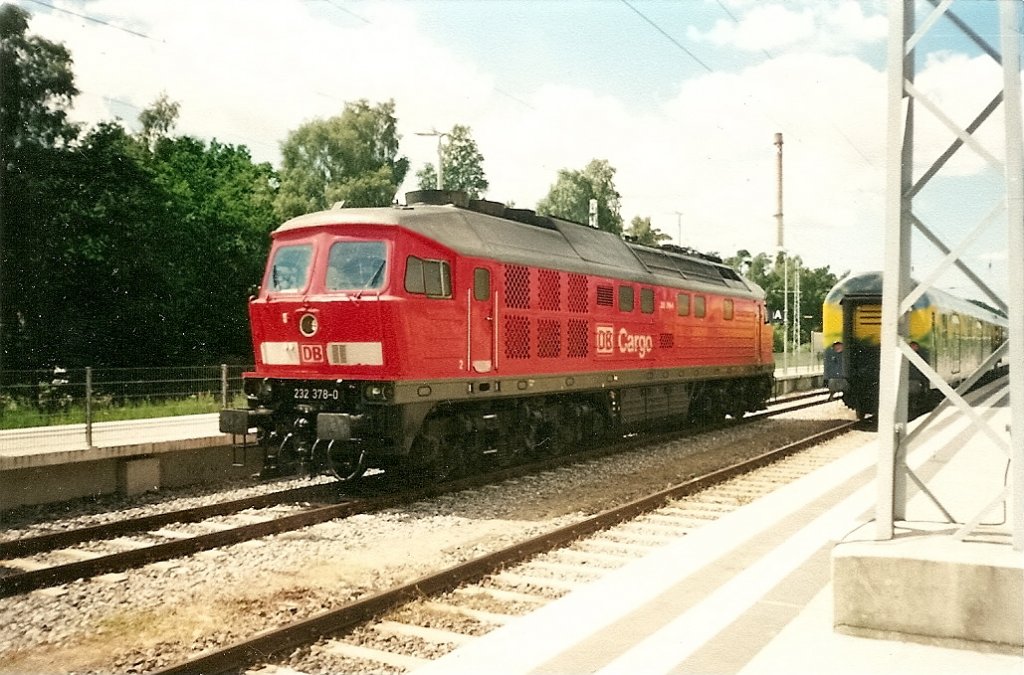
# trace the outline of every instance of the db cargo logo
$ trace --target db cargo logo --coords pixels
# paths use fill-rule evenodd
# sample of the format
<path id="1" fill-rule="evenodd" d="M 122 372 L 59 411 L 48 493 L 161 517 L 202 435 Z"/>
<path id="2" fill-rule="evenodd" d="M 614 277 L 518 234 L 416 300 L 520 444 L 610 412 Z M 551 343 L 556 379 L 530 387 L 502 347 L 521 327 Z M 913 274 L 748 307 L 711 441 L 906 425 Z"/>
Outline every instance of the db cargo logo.
<path id="1" fill-rule="evenodd" d="M 620 328 L 617 333 L 612 325 L 597 325 L 595 338 L 597 354 L 608 355 L 613 354 L 617 347 L 619 354 L 636 354 L 641 360 L 653 351 L 653 338 L 648 335 L 638 335 L 630 333 L 626 328 Z"/>
<path id="2" fill-rule="evenodd" d="M 302 344 L 300 347 L 300 359 L 302 363 L 322 363 L 324 360 L 325 352 L 323 346 L 318 344 Z"/>
<path id="3" fill-rule="evenodd" d="M 601 354 L 613 354 L 615 343 L 614 334 L 614 327 L 610 325 L 597 325 L 595 338 L 596 348 L 596 353 Z"/>

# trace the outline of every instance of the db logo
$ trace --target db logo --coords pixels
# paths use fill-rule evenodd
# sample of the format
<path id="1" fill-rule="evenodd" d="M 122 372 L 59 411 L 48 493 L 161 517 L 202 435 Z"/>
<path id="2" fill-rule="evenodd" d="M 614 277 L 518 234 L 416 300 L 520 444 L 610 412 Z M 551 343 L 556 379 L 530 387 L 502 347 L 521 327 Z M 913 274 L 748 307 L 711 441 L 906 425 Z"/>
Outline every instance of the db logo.
<path id="1" fill-rule="evenodd" d="M 613 354 L 615 346 L 614 327 L 610 325 L 596 325 L 595 344 L 596 342 L 596 353 L 601 354 Z"/>
<path id="2" fill-rule="evenodd" d="M 322 345 L 314 344 L 304 344 L 300 346 L 300 361 L 303 363 L 322 363 L 324 360 L 324 349 Z"/>

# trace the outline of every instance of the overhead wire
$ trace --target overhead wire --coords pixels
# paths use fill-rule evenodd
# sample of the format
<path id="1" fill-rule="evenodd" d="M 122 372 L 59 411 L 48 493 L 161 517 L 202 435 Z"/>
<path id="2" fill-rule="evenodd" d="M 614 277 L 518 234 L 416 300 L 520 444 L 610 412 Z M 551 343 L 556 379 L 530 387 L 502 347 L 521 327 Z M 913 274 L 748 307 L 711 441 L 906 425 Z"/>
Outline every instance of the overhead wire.
<path id="1" fill-rule="evenodd" d="M 717 72 L 662 28 L 653 20 L 635 7 L 627 0 L 620 1 L 637 14 L 646 22 L 697 63 L 710 73 Z M 850 138 L 833 122 L 829 122 L 833 129 L 862 159 L 870 168 L 876 168 L 872 162 Z M 716 0 L 717 4 L 728 17 L 739 26 L 738 17 L 732 14 L 720 0 Z M 770 60 L 777 58 L 762 47 L 761 52 Z"/>
<path id="2" fill-rule="evenodd" d="M 92 22 L 145 39 L 163 43 L 164 41 L 134 30 L 91 16 L 53 5 L 53 4 L 39 0 L 24 0 L 22 1 L 29 2 L 48 8 L 54 11 L 65 13 Z"/>

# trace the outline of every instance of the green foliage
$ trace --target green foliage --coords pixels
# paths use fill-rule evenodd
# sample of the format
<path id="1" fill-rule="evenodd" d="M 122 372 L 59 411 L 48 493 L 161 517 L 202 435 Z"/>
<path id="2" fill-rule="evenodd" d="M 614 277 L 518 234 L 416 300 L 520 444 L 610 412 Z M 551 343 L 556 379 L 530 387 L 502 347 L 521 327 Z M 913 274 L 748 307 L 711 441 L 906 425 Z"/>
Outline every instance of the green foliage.
<path id="1" fill-rule="evenodd" d="M 418 189 L 423 190 L 437 189 L 437 174 L 435 165 L 428 163 L 423 165 L 421 169 L 416 172 L 417 183 Z"/>
<path id="2" fill-rule="evenodd" d="M 802 343 L 809 341 L 811 331 L 822 331 L 822 304 L 828 292 L 847 271 L 838 276 L 832 272 L 828 266 L 817 268 L 807 268 L 800 257 L 779 253 L 773 258 L 770 254 L 762 253 L 752 256 L 748 250 L 740 250 L 733 256 L 727 258 L 723 261 L 765 289 L 767 306 L 770 317 L 784 310 L 786 261 L 788 257 L 789 314 L 791 323 L 796 321 L 796 290 L 798 277 L 800 290 L 800 338 Z M 782 352 L 782 325 L 776 325 L 775 335 L 776 351 Z"/>
<path id="3" fill-rule="evenodd" d="M 559 170 L 557 179 L 550 189 L 548 195 L 537 204 L 536 211 L 540 214 L 545 214 L 584 224 L 589 223 L 589 201 L 596 198 L 598 206 L 598 225 L 599 229 L 622 235 L 623 222 L 620 210 L 620 195 L 616 189 L 613 180 L 615 171 L 606 160 L 594 159 L 581 172 L 565 169 Z"/>
<path id="4" fill-rule="evenodd" d="M 14 5 L 6 4 L 0 7 L 0 166 L 4 166 L 11 158 L 9 152 L 29 144 L 45 147 L 65 144 L 77 136 L 78 128 L 67 121 L 67 111 L 78 92 L 73 83 L 72 59 L 64 46 L 27 34 L 29 14 Z"/>
<path id="5" fill-rule="evenodd" d="M 483 158 L 479 151 L 476 142 L 472 139 L 470 127 L 455 124 L 451 131 L 446 133 L 447 142 L 442 144 L 443 189 L 463 191 L 472 199 L 480 199 L 489 186 L 482 167 Z M 419 190 L 437 189 L 437 171 L 435 165 L 427 163 L 416 174 Z"/>
<path id="6" fill-rule="evenodd" d="M 140 113 L 139 120 L 142 127 L 140 134 L 140 138 L 147 148 L 153 148 L 155 143 L 158 139 L 167 136 L 176 124 L 180 108 L 179 104 L 168 99 L 166 93 L 162 93 L 152 105 Z"/>
<path id="7" fill-rule="evenodd" d="M 246 148 L 169 135 L 179 108 L 164 95 L 142 115 L 143 134 L 134 137 L 116 122 L 103 122 L 68 145 L 72 128 L 64 123 L 64 110 L 74 92 L 67 51 L 24 35 L 24 16 L 7 5 L 0 10 L 3 37 L 5 157 L 0 206 L 3 216 L 0 265 L 3 274 L 0 313 L 0 368 L 15 368 L 177 364 L 252 357 L 245 302 L 248 287 L 259 280 L 270 228 L 277 222 L 273 210 L 275 175 L 269 164 L 254 164 Z"/>
<path id="8" fill-rule="evenodd" d="M 625 233 L 626 238 L 637 243 L 650 246 L 657 246 L 664 241 L 671 240 L 670 236 L 653 227 L 652 226 L 650 217 L 642 218 L 636 215 L 632 220 L 629 228 Z"/>
<path id="9" fill-rule="evenodd" d="M 290 133 L 282 146 L 283 162 L 275 208 L 279 218 L 283 220 L 297 215 L 330 207 L 335 202 L 344 201 L 346 206 L 385 206 L 391 203 L 408 170 L 408 159 L 397 157 L 399 140 L 393 101 L 371 107 L 365 99 L 354 103 L 347 103 L 341 115 L 326 119 L 308 122 Z"/>
<path id="10" fill-rule="evenodd" d="M 219 411 L 222 407 L 220 398 L 208 393 L 182 398 L 153 401 L 135 401 L 114 405 L 108 395 L 93 401 L 91 408 L 93 423 L 211 413 Z M 52 426 L 68 424 L 80 424 L 86 422 L 86 410 L 83 403 L 69 403 L 55 410 L 48 410 L 28 402 L 19 402 L 9 398 L 0 402 L 0 429 L 11 429 L 41 426 Z M 246 405 L 244 395 L 236 394 L 228 406 L 242 407 Z"/>

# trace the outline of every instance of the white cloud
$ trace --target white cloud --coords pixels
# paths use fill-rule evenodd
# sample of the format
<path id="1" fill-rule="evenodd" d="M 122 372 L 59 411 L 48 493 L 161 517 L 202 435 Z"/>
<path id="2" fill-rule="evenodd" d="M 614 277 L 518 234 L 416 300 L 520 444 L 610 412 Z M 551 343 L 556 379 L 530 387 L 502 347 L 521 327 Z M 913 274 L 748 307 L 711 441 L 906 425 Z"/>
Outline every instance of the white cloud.
<path id="1" fill-rule="evenodd" d="M 786 245 L 812 265 L 855 270 L 880 266 L 884 216 L 886 81 L 884 71 L 847 52 L 884 39 L 886 19 L 869 4 L 853 2 L 730 3 L 737 21 L 720 22 L 700 40 L 725 47 L 769 51 L 775 57 L 724 72 L 703 73 L 679 82 L 676 96 L 658 106 L 643 108 L 624 96 L 553 84 L 539 71 L 534 86 L 515 91 L 515 101 L 501 91 L 502 73 L 484 71 L 444 39 L 419 25 L 414 3 L 359 4 L 359 18 L 334 11 L 331 4 L 295 0 L 139 2 L 131 0 L 95 0 L 86 4 L 59 4 L 149 36 L 145 38 L 64 14 L 36 11 L 30 31 L 67 44 L 75 60 L 76 82 L 82 91 L 75 117 L 91 122 L 112 118 L 120 100 L 135 106 L 131 118 L 163 92 L 182 105 L 178 132 L 250 146 L 256 159 L 276 162 L 278 144 L 303 121 L 338 114 L 347 100 L 396 101 L 402 147 L 414 170 L 436 159 L 436 139 L 416 136 L 414 132 L 468 124 L 479 145 L 490 184 L 489 198 L 531 208 L 546 194 L 560 168 L 581 169 L 593 158 L 607 159 L 615 169 L 626 221 L 637 215 L 652 217 L 654 226 L 675 237 L 681 220 L 684 243 L 729 254 L 740 248 L 769 252 L 775 245 L 775 132 L 784 133 Z M 982 60 L 944 53 L 930 58 L 917 82 L 967 123 L 999 87 L 997 70 Z M 918 156 L 932 158 L 951 141 L 949 133 L 919 116 L 928 143 Z M 978 170 L 978 160 L 964 159 L 955 165 L 962 172 Z M 657 39 L 647 28 L 642 39 Z"/>
<path id="2" fill-rule="evenodd" d="M 806 0 L 802 2 L 770 3 L 761 1 L 754 3 L 743 1 L 734 3 L 743 13 L 734 20 L 724 19 L 716 21 L 712 29 L 703 34 L 695 28 L 689 30 L 689 37 L 694 40 L 703 41 L 722 47 L 734 48 L 750 52 L 766 51 L 776 55 L 779 51 L 796 49 L 801 50 L 811 49 L 827 53 L 842 53 L 859 47 L 864 44 L 884 40 L 887 34 L 887 19 L 878 12 L 864 14 L 873 5 L 851 0 L 836 2 L 823 2 L 819 0 Z"/>

